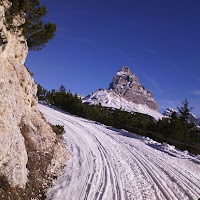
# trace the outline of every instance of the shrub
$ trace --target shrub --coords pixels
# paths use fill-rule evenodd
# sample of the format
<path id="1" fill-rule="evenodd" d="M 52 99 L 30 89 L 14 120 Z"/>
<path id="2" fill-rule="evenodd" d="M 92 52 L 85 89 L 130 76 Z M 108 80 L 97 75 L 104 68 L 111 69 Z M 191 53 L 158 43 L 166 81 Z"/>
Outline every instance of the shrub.
<path id="1" fill-rule="evenodd" d="M 60 125 L 56 124 L 58 125 L 53 125 L 53 130 L 56 134 L 57 135 L 63 135 L 61 134 L 65 133 L 65 131 L 64 126 Z"/>

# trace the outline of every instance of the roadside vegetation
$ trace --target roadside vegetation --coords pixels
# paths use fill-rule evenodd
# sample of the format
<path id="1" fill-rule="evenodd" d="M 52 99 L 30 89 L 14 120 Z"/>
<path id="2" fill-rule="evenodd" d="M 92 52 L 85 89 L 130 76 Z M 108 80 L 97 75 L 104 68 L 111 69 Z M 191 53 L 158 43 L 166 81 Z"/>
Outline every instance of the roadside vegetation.
<path id="1" fill-rule="evenodd" d="M 189 108 L 189 104 L 187 100 L 183 101 L 183 106 L 178 109 L 181 115 L 179 117 L 174 113 L 168 118 L 164 118 L 157 121 L 152 117 L 144 114 L 133 112 L 132 113 L 117 109 L 103 107 L 100 105 L 91 105 L 83 104 L 80 98 L 75 94 L 73 95 L 70 91 L 66 92 L 66 88 L 62 85 L 58 90 L 53 89 L 49 91 L 45 89 L 40 85 L 38 83 L 38 94 L 37 92 L 38 99 L 44 101 L 61 109 L 69 113 L 107 125 L 115 128 L 122 129 L 142 135 L 147 136 L 159 142 L 166 142 L 173 145 L 182 150 L 187 150 L 192 153 L 196 154 L 200 154 L 200 131 L 194 124 L 190 124 L 188 120 L 189 113 L 193 108 Z"/>
<path id="2" fill-rule="evenodd" d="M 61 134 L 65 133 L 65 131 L 64 126 L 57 124 L 56 125 L 52 125 L 52 127 L 53 131 L 57 134 L 55 135 L 63 135 Z"/>

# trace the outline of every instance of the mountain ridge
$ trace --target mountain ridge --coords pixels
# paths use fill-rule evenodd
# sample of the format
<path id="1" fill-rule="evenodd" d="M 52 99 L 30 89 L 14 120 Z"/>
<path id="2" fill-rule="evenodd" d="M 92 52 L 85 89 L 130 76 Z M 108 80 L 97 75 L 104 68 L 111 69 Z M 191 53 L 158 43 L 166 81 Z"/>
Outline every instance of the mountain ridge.
<path id="1" fill-rule="evenodd" d="M 192 123 L 193 123 L 197 126 L 199 126 L 200 124 L 200 119 L 198 119 L 198 117 L 191 112 L 190 111 L 189 118 L 189 122 Z M 179 115 L 180 117 L 180 113 L 176 110 L 172 108 L 168 108 L 163 112 L 163 116 L 168 117 L 170 117 L 173 113 L 174 111 L 178 117 Z"/>

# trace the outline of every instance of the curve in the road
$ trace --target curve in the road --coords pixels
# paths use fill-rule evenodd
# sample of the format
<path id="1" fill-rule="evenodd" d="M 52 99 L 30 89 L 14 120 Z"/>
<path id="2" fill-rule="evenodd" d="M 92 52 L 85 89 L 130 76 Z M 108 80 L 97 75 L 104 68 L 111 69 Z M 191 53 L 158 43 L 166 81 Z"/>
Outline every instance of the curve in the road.
<path id="1" fill-rule="evenodd" d="M 136 136 L 132 138 L 123 136 L 119 133 L 122 131 L 115 131 L 109 128 L 94 122 L 63 113 L 57 111 L 43 105 L 39 105 L 39 109 L 43 112 L 45 116 L 51 123 L 64 125 L 66 132 L 63 137 L 66 143 L 69 152 L 70 152 L 68 161 L 66 161 L 66 168 L 56 184 L 48 191 L 48 199 L 65 200 L 138 200 L 143 199 L 148 200 L 159 199 L 176 200 L 174 199 L 188 200 L 192 199 L 197 200 L 200 196 L 200 165 L 189 160 L 194 159 L 191 155 L 184 156 L 185 152 L 174 150 L 168 154 L 165 152 L 171 149 L 163 151 L 155 149 L 148 145 L 146 140 L 141 136 Z M 174 156 L 170 155 L 174 152 Z"/>

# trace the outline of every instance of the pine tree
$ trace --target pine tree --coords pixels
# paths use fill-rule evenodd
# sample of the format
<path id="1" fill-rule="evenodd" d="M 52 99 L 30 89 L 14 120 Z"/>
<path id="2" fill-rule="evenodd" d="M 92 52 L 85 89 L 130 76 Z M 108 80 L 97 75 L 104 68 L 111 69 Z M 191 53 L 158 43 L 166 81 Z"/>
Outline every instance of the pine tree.
<path id="1" fill-rule="evenodd" d="M 64 93 L 66 93 L 66 89 L 62 84 L 59 89 L 59 92 Z"/>
<path id="2" fill-rule="evenodd" d="M 188 108 L 189 104 L 188 100 L 186 99 L 182 102 L 183 106 L 179 108 L 178 106 L 177 108 L 180 113 L 180 119 L 183 121 L 181 122 L 188 123 L 189 121 L 189 116 L 190 112 L 193 108 L 194 107 Z"/>
<path id="3" fill-rule="evenodd" d="M 56 26 L 56 25 L 52 23 L 47 23 L 46 25 L 42 19 L 45 15 L 46 17 L 47 11 L 46 6 L 41 6 L 40 0 L 9 0 L 12 4 L 10 8 L 7 10 L 6 15 L 6 19 L 7 27 L 14 30 L 17 28 L 13 26 L 13 17 L 17 15 L 19 15 L 25 17 L 25 23 L 18 28 L 22 28 L 22 32 L 25 37 L 27 40 L 27 42 L 29 49 L 34 50 L 40 50 L 44 47 L 45 47 L 46 43 L 55 36 Z"/>
<path id="4" fill-rule="evenodd" d="M 39 83 L 37 86 L 37 94 L 38 100 L 46 100 L 47 90 L 43 88 Z"/>

